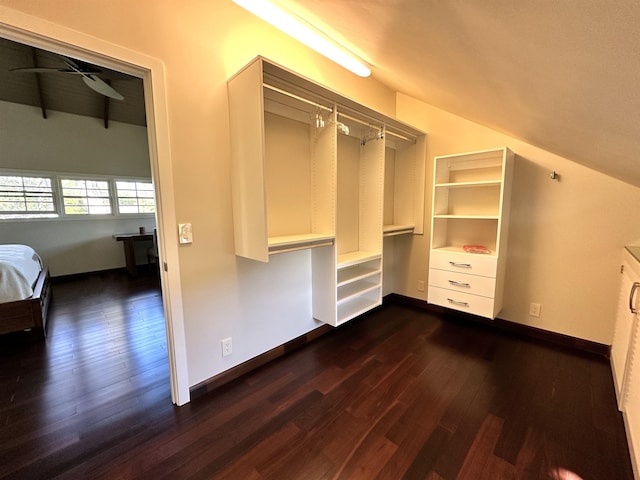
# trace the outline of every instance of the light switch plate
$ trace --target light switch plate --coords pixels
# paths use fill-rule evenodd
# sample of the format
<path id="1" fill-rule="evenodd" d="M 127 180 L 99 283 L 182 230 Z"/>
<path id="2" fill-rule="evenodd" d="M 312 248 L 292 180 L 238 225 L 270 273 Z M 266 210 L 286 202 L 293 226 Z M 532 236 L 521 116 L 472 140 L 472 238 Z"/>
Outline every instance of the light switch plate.
<path id="1" fill-rule="evenodd" d="M 179 235 L 179 243 L 184 244 L 189 244 L 193 242 L 192 233 L 192 227 L 191 223 L 184 223 L 178 225 Z"/>

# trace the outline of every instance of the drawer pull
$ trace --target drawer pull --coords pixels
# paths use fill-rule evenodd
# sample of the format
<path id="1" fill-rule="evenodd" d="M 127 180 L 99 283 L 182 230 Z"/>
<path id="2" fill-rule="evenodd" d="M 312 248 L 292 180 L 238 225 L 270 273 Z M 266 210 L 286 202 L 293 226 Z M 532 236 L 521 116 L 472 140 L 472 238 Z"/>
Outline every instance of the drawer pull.
<path id="1" fill-rule="evenodd" d="M 448 280 L 449 284 L 456 287 L 470 288 L 470 284 L 468 283 L 459 282 L 452 280 Z"/>
<path id="2" fill-rule="evenodd" d="M 634 304 L 633 299 L 635 292 L 640 286 L 640 282 L 634 282 L 630 291 L 629 298 L 629 309 L 631 313 L 637 313 L 637 308 L 634 308 Z"/>
<path id="3" fill-rule="evenodd" d="M 448 302 L 454 305 L 466 307 L 469 307 L 469 303 L 461 301 L 459 301 L 449 298 L 447 298 Z"/>
<path id="4" fill-rule="evenodd" d="M 465 263 L 458 263 L 451 261 L 449 261 L 449 263 L 452 267 L 465 268 L 471 268 L 472 266 L 471 264 Z"/>

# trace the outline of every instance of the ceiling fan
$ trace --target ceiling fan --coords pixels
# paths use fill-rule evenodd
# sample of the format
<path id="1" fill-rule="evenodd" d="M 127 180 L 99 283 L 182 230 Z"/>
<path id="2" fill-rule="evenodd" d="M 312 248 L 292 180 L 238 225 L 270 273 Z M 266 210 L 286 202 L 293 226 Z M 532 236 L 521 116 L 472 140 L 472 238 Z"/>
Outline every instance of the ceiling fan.
<path id="1" fill-rule="evenodd" d="M 14 72 L 37 73 L 63 73 L 75 75 L 81 75 L 84 82 L 88 87 L 105 96 L 118 100 L 124 100 L 123 96 L 99 77 L 96 75 L 102 72 L 93 68 L 88 64 L 84 64 L 84 62 L 78 62 L 66 57 L 60 56 L 67 68 L 37 67 L 14 68 L 9 70 Z"/>

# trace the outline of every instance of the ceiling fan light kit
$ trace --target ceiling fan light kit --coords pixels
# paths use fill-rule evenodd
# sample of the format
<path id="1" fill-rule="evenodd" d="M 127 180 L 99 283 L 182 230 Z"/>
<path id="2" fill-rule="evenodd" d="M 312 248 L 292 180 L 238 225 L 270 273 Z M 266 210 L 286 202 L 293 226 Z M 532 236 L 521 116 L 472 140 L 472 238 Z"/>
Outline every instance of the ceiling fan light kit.
<path id="1" fill-rule="evenodd" d="M 295 15 L 286 11 L 280 6 L 268 0 L 232 0 L 238 5 L 309 47 L 359 76 L 368 77 L 371 73 L 369 66 L 363 61 L 328 37 L 314 27 Z"/>

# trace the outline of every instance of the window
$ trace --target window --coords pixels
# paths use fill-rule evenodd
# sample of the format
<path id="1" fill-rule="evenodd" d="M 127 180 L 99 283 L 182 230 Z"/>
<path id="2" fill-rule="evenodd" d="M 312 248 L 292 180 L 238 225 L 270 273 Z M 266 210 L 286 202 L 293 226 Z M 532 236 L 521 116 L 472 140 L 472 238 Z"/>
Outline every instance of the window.
<path id="1" fill-rule="evenodd" d="M 61 179 L 62 195 L 63 199 L 64 211 L 65 215 L 101 215 L 112 214 L 111 201 L 108 180 L 74 179 Z"/>
<path id="2" fill-rule="evenodd" d="M 119 179 L 103 175 L 93 175 L 89 178 L 80 174 L 71 173 L 59 175 L 52 172 L 35 171 L 5 170 L 0 169 L 0 222 L 5 221 L 28 219 L 48 219 L 53 218 L 64 219 L 97 216 L 116 218 L 121 215 L 132 216 L 136 215 L 153 216 L 156 211 L 155 192 L 153 184 L 149 179 L 139 178 Z"/>
<path id="3" fill-rule="evenodd" d="M 122 214 L 132 214 L 155 213 L 155 202 L 153 185 L 151 182 L 133 181 L 128 181 L 116 180 L 116 193 L 118 204 L 118 211 Z"/>
<path id="4" fill-rule="evenodd" d="M 40 218 L 57 217 L 52 182 L 51 178 L 34 176 L 0 175 L 0 219 L 17 218 Z"/>

